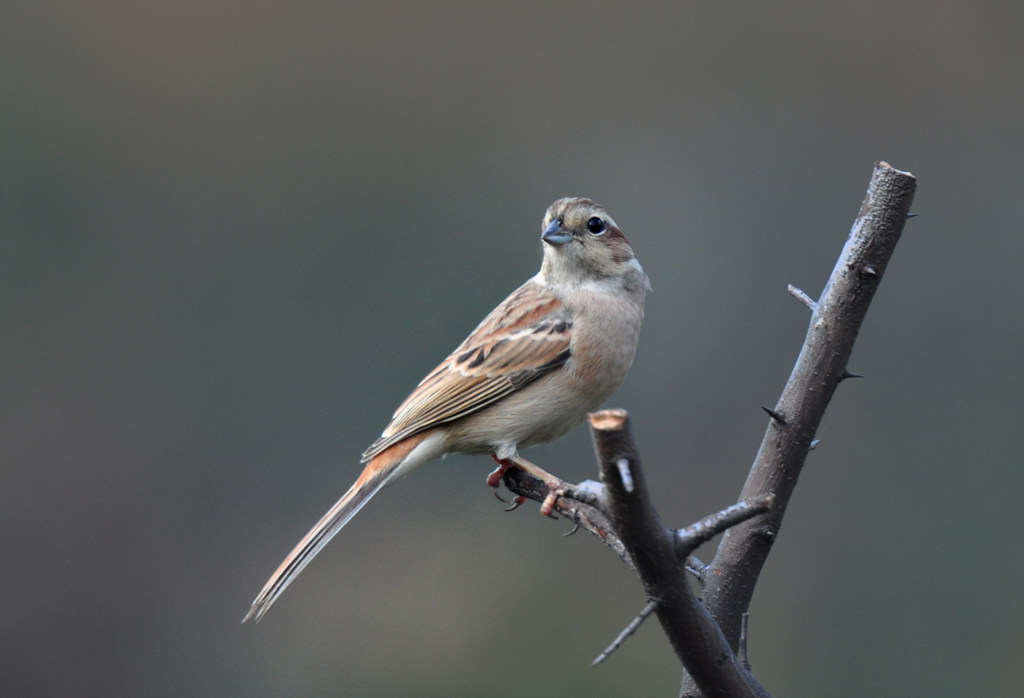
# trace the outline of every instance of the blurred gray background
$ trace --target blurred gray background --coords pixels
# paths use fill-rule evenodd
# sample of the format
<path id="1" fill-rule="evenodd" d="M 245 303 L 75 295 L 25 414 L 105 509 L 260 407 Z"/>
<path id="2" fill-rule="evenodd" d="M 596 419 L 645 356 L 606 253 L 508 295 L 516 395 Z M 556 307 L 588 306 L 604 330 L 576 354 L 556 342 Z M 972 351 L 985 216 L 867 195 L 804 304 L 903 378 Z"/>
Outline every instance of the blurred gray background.
<path id="1" fill-rule="evenodd" d="M 632 241 L 654 285 L 634 371 L 610 404 L 630 410 L 663 518 L 680 526 L 734 501 L 768 420 L 758 405 L 774 403 L 803 339 L 808 312 L 785 292 L 789 282 L 816 296 L 832 269 L 878 158 L 919 177 L 915 211 L 864 325 L 850 367 L 867 377 L 840 386 L 753 601 L 750 652 L 756 673 L 775 695 L 1017 695 L 1024 677 L 1022 505 L 1024 307 L 1019 281 L 1024 249 L 1024 5 L 1018 2 L 706 3 L 262 3 L 204 2 L 5 3 L 0 14 L 0 551 L 3 555 L 0 694 L 30 696 L 382 696 L 673 696 L 681 671 L 654 621 L 600 668 L 587 665 L 645 603 L 638 582 L 601 542 L 538 515 L 536 504 L 506 515 L 483 484 L 490 460 L 454 456 L 386 490 L 314 562 L 259 625 L 239 625 L 251 599 L 291 547 L 359 473 L 358 459 L 401 399 L 501 298 L 538 269 L 540 216 L 555 197 L 586 194 L 605 204 Z M 585 428 L 528 456 L 571 481 L 596 474 Z"/>

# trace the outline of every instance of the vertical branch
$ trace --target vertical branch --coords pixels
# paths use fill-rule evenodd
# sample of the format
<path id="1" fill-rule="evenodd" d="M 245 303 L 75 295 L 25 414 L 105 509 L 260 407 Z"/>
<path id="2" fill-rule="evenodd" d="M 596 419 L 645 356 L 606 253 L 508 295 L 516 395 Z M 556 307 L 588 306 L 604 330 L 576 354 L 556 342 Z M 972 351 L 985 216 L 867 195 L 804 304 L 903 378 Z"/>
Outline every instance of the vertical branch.
<path id="1" fill-rule="evenodd" d="M 853 375 L 846 368 L 857 334 L 903 229 L 916 186 L 914 175 L 896 170 L 883 161 L 876 165 L 866 196 L 847 241 L 828 282 L 817 303 L 801 292 L 794 293 L 813 311 L 803 347 L 780 398 L 773 408 L 765 408 L 771 420 L 740 496 L 740 501 L 773 492 L 776 503 L 770 512 L 728 530 L 723 537 L 706 578 L 702 599 L 735 650 L 739 641 L 742 615 L 747 612 L 758 577 L 779 531 L 786 508 L 824 412 L 840 381 Z M 695 686 L 688 676 L 684 680 L 684 693 Z"/>
<path id="2" fill-rule="evenodd" d="M 590 415 L 589 419 L 602 479 L 606 488 L 605 501 L 609 516 L 638 572 L 648 598 L 657 605 L 655 612 L 675 652 L 706 695 L 755 697 L 762 694 L 759 686 L 740 664 L 714 620 L 697 598 L 686 577 L 685 559 L 701 541 L 700 532 L 687 539 L 682 549 L 673 534 L 662 523 L 653 505 L 626 413 L 621 410 L 606 410 Z M 718 520 L 722 528 L 732 522 Z"/>

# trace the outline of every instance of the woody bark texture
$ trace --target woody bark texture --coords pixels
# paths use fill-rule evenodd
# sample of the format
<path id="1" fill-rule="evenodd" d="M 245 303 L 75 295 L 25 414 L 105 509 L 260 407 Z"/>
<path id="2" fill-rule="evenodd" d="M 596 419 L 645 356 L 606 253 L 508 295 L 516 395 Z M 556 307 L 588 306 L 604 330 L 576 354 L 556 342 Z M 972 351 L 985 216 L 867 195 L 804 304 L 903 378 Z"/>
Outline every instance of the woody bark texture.
<path id="1" fill-rule="evenodd" d="M 811 320 L 799 357 L 776 405 L 768 410 L 770 418 L 763 440 L 740 496 L 741 501 L 772 492 L 776 503 L 768 513 L 726 530 L 705 578 L 701 601 L 718 623 L 734 651 L 738 646 L 742 616 L 748 610 L 760 572 L 778 535 L 787 506 L 827 406 L 840 382 L 853 375 L 846 369 L 858 332 L 903 230 L 917 184 L 914 176 L 878 161 L 862 205 L 846 243 L 825 287 L 816 303 L 794 288 L 794 294 L 812 309 Z M 701 695 L 696 678 L 688 669 L 683 682 L 683 696 Z"/>

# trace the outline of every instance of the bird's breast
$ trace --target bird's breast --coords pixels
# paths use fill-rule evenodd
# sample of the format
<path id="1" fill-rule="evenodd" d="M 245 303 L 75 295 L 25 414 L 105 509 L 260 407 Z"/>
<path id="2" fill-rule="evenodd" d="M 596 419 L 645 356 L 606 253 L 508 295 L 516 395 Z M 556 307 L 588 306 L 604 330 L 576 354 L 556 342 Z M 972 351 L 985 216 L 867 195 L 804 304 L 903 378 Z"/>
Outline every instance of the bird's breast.
<path id="1" fill-rule="evenodd" d="M 571 306 L 582 307 L 574 316 L 573 335 L 570 342 L 570 358 L 565 370 L 572 378 L 576 388 L 591 404 L 587 409 L 596 409 L 615 392 L 624 380 L 633 362 L 643 316 L 644 294 L 626 294 L 583 288 L 571 302 Z"/>

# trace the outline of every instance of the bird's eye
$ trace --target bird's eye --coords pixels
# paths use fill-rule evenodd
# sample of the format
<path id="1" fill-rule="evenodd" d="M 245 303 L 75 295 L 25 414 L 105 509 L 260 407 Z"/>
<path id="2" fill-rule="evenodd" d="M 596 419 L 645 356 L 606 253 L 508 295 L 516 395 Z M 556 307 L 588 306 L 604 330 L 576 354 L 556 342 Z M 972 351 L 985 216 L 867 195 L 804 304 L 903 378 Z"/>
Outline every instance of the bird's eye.
<path id="1" fill-rule="evenodd" d="M 586 226 L 590 233 L 597 235 L 606 232 L 606 224 L 600 217 L 592 217 L 587 222 Z"/>

